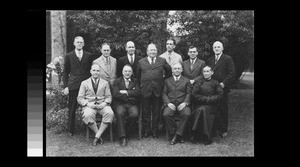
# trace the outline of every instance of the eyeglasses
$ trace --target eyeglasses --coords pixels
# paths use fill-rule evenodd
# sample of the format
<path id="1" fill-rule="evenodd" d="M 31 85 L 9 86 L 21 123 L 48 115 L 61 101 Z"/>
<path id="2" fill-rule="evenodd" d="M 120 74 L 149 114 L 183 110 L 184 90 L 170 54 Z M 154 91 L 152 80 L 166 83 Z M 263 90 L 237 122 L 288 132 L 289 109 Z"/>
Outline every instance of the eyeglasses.
<path id="1" fill-rule="evenodd" d="M 105 51 L 111 51 L 109 50 L 102 50 Z"/>

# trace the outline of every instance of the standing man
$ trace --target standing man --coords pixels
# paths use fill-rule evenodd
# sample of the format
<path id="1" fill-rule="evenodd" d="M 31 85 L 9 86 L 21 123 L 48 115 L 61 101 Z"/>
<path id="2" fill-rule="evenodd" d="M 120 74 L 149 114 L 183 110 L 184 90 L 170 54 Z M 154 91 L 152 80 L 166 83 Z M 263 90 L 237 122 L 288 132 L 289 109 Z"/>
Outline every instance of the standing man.
<path id="1" fill-rule="evenodd" d="M 140 80 L 140 85 L 142 97 L 142 118 L 143 132 L 144 130 L 143 137 L 146 138 L 152 134 L 153 138 L 158 138 L 159 120 L 160 117 L 161 101 L 162 92 L 164 85 L 163 71 L 165 70 L 165 76 L 170 78 L 171 74 L 171 69 L 170 65 L 166 61 L 166 60 L 160 57 L 157 57 L 157 50 L 156 45 L 151 43 L 147 48 L 147 54 L 148 56 L 141 59 L 138 64 L 137 71 L 137 76 Z M 151 119 L 151 113 L 152 115 L 152 122 Z M 151 126 L 151 121 L 152 123 L 152 129 Z"/>
<path id="2" fill-rule="evenodd" d="M 120 145 L 124 147 L 125 146 L 127 145 L 128 130 L 133 129 L 133 128 L 137 121 L 138 117 L 138 113 L 140 93 L 140 87 L 138 81 L 138 79 L 132 77 L 133 71 L 131 66 L 127 64 L 123 68 L 123 77 L 120 77 L 115 80 L 113 86 L 113 108 L 116 114 L 117 126 L 119 137 Z"/>
<path id="3" fill-rule="evenodd" d="M 182 59 L 181 55 L 177 54 L 174 50 L 176 46 L 176 41 L 173 39 L 169 39 L 168 41 L 167 39 L 166 47 L 167 51 L 159 56 L 160 57 L 164 58 L 165 60 L 166 58 L 167 63 L 171 66 L 177 63 L 181 63 L 180 64 L 183 62 Z"/>
<path id="4" fill-rule="evenodd" d="M 122 77 L 123 76 L 122 72 L 123 68 L 126 64 L 130 64 L 132 68 L 133 72 L 132 77 L 135 78 L 136 78 L 136 73 L 138 61 L 143 57 L 140 56 L 135 54 L 135 44 L 131 41 L 127 41 L 125 48 L 126 46 L 127 55 L 122 57 L 118 59 L 117 66 L 117 73 L 118 77 Z"/>
<path id="5" fill-rule="evenodd" d="M 77 105 L 77 98 L 80 85 L 83 80 L 85 80 L 91 76 L 90 71 L 91 66 L 93 59 L 91 53 L 87 52 L 83 50 L 84 43 L 84 39 L 80 36 L 76 36 L 78 37 L 75 37 L 74 42 L 75 50 L 70 52 L 71 53 L 66 54 L 64 61 L 63 78 L 63 88 L 64 86 L 63 93 L 65 94 L 69 94 L 68 109 L 68 126 L 71 137 L 72 136 L 74 135 L 75 127 L 75 120 Z"/>
<path id="6" fill-rule="evenodd" d="M 80 88 L 77 99 L 78 103 L 83 106 L 83 120 L 85 124 L 87 124 L 90 129 L 94 131 L 95 135 L 94 142 L 93 140 L 93 145 L 96 146 L 98 142 L 103 145 L 103 140 L 101 137 L 102 134 L 108 126 L 112 123 L 114 115 L 113 111 L 110 106 L 112 99 L 110 89 L 108 82 L 100 78 L 100 73 L 101 69 L 99 64 L 94 63 L 91 68 L 90 73 L 93 76 L 82 82 Z M 96 123 L 96 115 L 97 113 L 102 115 L 102 119 L 99 130 Z"/>
<path id="7" fill-rule="evenodd" d="M 181 76 L 182 69 L 182 65 L 179 63 L 177 63 L 172 66 L 172 72 L 173 76 L 165 80 L 164 88 L 163 90 L 162 97 L 164 105 L 164 110 L 163 115 L 166 121 L 166 123 L 167 127 L 170 132 L 170 134 L 174 136 L 170 144 L 173 145 L 179 142 L 182 143 L 184 142 L 183 137 L 184 132 L 190 116 L 191 114 L 191 110 L 189 106 L 190 102 L 191 90 L 191 85 L 188 79 L 183 76 Z M 179 114 L 180 120 L 178 127 L 176 125 L 175 119 L 174 115 L 176 115 Z"/>
<path id="8" fill-rule="evenodd" d="M 218 127 L 222 137 L 226 137 L 227 136 L 228 126 L 228 94 L 230 91 L 230 87 L 233 80 L 235 76 L 235 67 L 232 59 L 229 55 L 223 54 L 223 45 L 221 42 L 217 41 L 213 43 L 213 50 L 215 54 L 215 55 L 209 58 L 208 59 L 206 64 L 212 67 L 212 71 L 213 69 L 214 73 L 212 76 L 212 78 L 218 81 L 223 89 L 224 93 L 223 92 L 223 97 L 221 101 L 221 109 L 220 111 L 221 121 L 218 121 L 219 125 Z"/>
<path id="9" fill-rule="evenodd" d="M 190 59 L 184 61 L 183 64 L 183 76 L 184 76 L 190 80 L 190 82 L 192 85 L 202 77 L 202 70 L 206 64 L 204 61 L 198 58 L 197 59 L 198 52 L 196 47 L 194 46 L 190 46 L 188 52 L 188 56 L 189 54 Z"/>
<path id="10" fill-rule="evenodd" d="M 101 68 L 100 73 L 100 78 L 101 78 L 105 80 L 112 86 L 114 81 L 116 77 L 116 73 L 117 63 L 115 58 L 114 58 L 110 55 L 111 51 L 110 45 L 107 43 L 103 43 L 101 47 L 101 51 L 102 55 L 100 57 L 93 61 L 93 63 L 97 63 L 99 64 Z"/>

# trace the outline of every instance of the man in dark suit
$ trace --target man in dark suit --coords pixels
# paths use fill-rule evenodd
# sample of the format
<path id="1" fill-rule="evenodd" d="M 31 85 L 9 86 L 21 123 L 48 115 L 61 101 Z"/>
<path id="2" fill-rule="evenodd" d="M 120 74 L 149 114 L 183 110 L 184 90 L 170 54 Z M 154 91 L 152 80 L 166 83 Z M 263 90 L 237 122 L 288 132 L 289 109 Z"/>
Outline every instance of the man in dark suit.
<path id="1" fill-rule="evenodd" d="M 221 42 L 217 41 L 213 43 L 213 50 L 215 54 L 216 55 L 209 58 L 208 57 L 206 64 L 212 67 L 214 73 L 212 76 L 212 78 L 218 81 L 223 89 L 224 93 L 223 92 L 223 97 L 221 101 L 221 106 L 220 113 L 221 119 L 218 124 L 218 129 L 220 132 L 222 137 L 226 137 L 227 136 L 228 126 L 228 94 L 230 91 L 230 86 L 235 76 L 235 67 L 233 61 L 231 57 L 225 54 L 223 54 L 223 45 Z"/>
<path id="2" fill-rule="evenodd" d="M 182 65 L 179 63 L 177 63 L 172 66 L 172 72 L 173 76 L 165 80 L 164 88 L 163 90 L 162 97 L 164 105 L 164 110 L 163 115 L 166 121 L 166 123 L 167 127 L 171 134 L 172 135 L 174 135 L 173 139 L 172 139 L 170 144 L 173 145 L 179 142 L 182 143 L 184 142 L 183 137 L 182 137 L 190 116 L 191 114 L 191 110 L 189 106 L 190 102 L 191 90 L 191 85 L 189 79 L 183 76 L 181 76 L 182 69 Z M 178 127 L 176 125 L 174 114 L 175 115 L 179 113 L 180 121 Z"/>
<path id="3" fill-rule="evenodd" d="M 159 120 L 160 116 L 161 102 L 161 98 L 162 92 L 164 85 L 163 71 L 165 70 L 165 77 L 171 77 L 171 66 L 167 63 L 165 59 L 157 56 L 157 49 L 155 44 L 149 44 L 147 48 L 147 57 L 140 59 L 137 68 L 137 76 L 140 80 L 140 85 L 142 97 L 142 122 L 144 134 L 143 137 L 147 138 L 148 136 L 152 134 L 153 138 L 158 138 Z M 151 126 L 151 112 L 152 114 L 152 129 Z"/>
<path id="4" fill-rule="evenodd" d="M 204 61 L 198 58 L 197 59 L 198 52 L 196 47 L 194 46 L 190 46 L 189 49 L 188 54 L 190 58 L 190 59 L 184 61 L 183 64 L 183 71 L 182 75 L 189 79 L 192 85 L 202 77 L 202 70 L 206 64 Z"/>
<path id="5" fill-rule="evenodd" d="M 126 64 L 130 64 L 133 70 L 133 78 L 136 78 L 136 73 L 138 61 L 143 57 L 140 56 L 135 54 L 135 45 L 132 41 L 128 41 L 126 44 L 126 48 L 127 54 L 126 56 L 122 56 L 122 57 L 118 59 L 117 66 L 117 73 L 118 77 L 122 77 L 123 76 L 122 72 L 123 68 Z"/>
<path id="6" fill-rule="evenodd" d="M 81 82 L 87 79 L 91 76 L 90 70 L 92 63 L 93 59 L 92 54 L 83 50 L 84 43 L 84 39 L 80 36 L 76 36 L 78 37 L 75 37 L 74 42 L 75 50 L 67 54 L 66 55 L 64 60 L 63 79 L 63 93 L 68 94 L 69 94 L 68 113 L 68 124 L 70 135 L 72 136 L 74 135 L 75 127 L 75 118 L 76 114 L 75 114 L 77 106 L 77 98 Z"/>
<path id="7" fill-rule="evenodd" d="M 133 129 L 133 125 L 137 122 L 140 93 L 140 89 L 139 85 L 138 80 L 137 78 L 132 78 L 132 67 L 128 64 L 123 67 L 123 76 L 116 79 L 113 84 L 113 108 L 115 112 L 117 123 L 117 127 L 120 141 L 120 145 L 124 147 L 125 146 L 127 145 L 127 130 Z"/>

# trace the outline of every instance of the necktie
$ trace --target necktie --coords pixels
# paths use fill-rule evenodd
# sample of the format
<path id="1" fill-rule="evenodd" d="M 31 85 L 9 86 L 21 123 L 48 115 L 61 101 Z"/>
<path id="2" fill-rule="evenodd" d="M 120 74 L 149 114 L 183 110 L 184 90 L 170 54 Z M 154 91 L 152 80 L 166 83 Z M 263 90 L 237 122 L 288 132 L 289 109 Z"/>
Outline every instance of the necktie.
<path id="1" fill-rule="evenodd" d="M 218 58 L 218 56 L 216 56 L 215 60 L 215 64 L 217 64 Z"/>
<path id="2" fill-rule="evenodd" d="M 151 65 L 154 65 L 154 58 L 151 58 Z"/>
<path id="3" fill-rule="evenodd" d="M 81 52 L 78 52 L 78 58 L 80 62 L 82 58 Z"/>
<path id="4" fill-rule="evenodd" d="M 98 79 L 95 79 L 95 81 L 93 85 L 94 91 L 96 93 L 97 93 L 98 81 Z"/>
<path id="5" fill-rule="evenodd" d="M 129 79 L 125 79 L 125 85 L 128 90 L 129 84 Z"/>
<path id="6" fill-rule="evenodd" d="M 193 70 L 194 60 L 192 60 L 191 66 L 191 70 L 192 68 Z"/>
<path id="7" fill-rule="evenodd" d="M 169 60 L 168 59 L 169 63 L 168 61 L 169 65 L 171 62 L 171 54 L 170 53 L 168 58 Z"/>
<path id="8" fill-rule="evenodd" d="M 131 58 L 130 61 L 131 66 L 133 63 L 133 57 L 134 56 L 130 55 Z"/>

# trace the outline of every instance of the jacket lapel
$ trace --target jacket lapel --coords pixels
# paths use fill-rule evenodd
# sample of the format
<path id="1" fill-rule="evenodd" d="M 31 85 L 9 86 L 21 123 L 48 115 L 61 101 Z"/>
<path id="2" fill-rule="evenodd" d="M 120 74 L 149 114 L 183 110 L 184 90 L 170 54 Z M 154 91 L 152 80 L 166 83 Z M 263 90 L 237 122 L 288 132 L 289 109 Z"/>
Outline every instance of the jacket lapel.
<path id="1" fill-rule="evenodd" d="M 106 67 L 105 63 L 103 59 L 104 59 L 102 55 L 99 60 L 99 64 L 101 68 L 102 68 L 105 73 L 109 74 Z"/>
<path id="2" fill-rule="evenodd" d="M 222 54 L 219 59 L 218 61 L 214 66 L 213 70 L 217 69 L 220 65 L 220 63 L 221 65 L 224 60 L 224 55 Z M 215 61 L 215 57 L 212 58 L 214 64 Z"/>
<path id="3" fill-rule="evenodd" d="M 191 69 L 191 73 L 192 72 L 199 66 L 200 62 L 198 59 L 198 57 L 194 63 L 193 69 Z"/>
<path id="4" fill-rule="evenodd" d="M 93 88 L 92 80 L 91 76 L 89 80 L 88 78 L 88 87 L 91 91 L 92 89 L 92 93 L 93 91 L 96 96 L 96 93 Z M 100 81 L 100 80 L 99 79 L 99 81 Z"/>
<path id="5" fill-rule="evenodd" d="M 171 79 L 170 77 L 170 81 L 176 88 L 176 82 L 174 78 L 174 77 L 173 75 Z"/>

